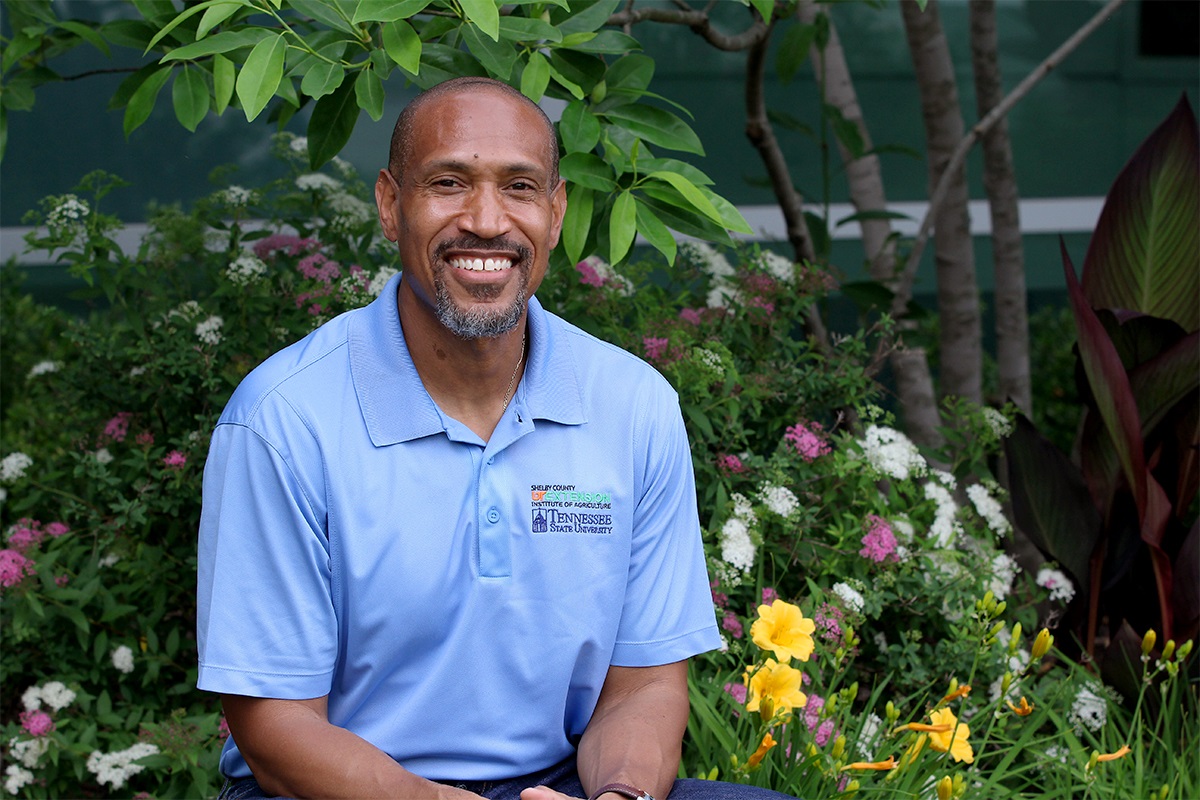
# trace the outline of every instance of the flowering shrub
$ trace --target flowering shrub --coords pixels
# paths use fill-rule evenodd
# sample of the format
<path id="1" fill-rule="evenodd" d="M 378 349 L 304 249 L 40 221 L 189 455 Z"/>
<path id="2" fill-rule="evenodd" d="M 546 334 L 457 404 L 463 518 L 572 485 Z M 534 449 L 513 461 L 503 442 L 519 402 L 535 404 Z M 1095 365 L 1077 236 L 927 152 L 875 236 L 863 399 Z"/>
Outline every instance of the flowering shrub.
<path id="1" fill-rule="evenodd" d="M 714 602 L 727 648 L 692 662 L 693 715 L 683 757 L 686 772 L 771 785 L 799 796 L 832 796 L 875 779 L 913 795 L 962 796 L 970 779 L 992 796 L 1043 779 L 1067 788 L 1101 783 L 1140 722 L 1114 704 L 1107 689 L 1078 669 L 1038 671 L 1049 650 L 1048 632 L 1027 650 L 1019 632 L 1068 601 L 1074 588 L 1053 563 L 1025 576 L 1003 546 L 1013 534 L 988 463 L 1008 429 L 1008 411 L 948 403 L 946 450 L 922 454 L 877 404 L 884 395 L 871 376 L 891 331 L 886 318 L 822 345 L 799 323 L 837 283 L 831 273 L 753 248 L 730 254 L 683 242 L 675 269 L 641 261 L 619 271 L 595 257 L 549 274 L 538 296 L 549 309 L 649 360 L 676 386 L 691 438 Z M 121 184 L 109 175 L 90 174 L 73 194 L 46 200 L 30 244 L 57 251 L 86 286 L 81 294 L 95 309 L 82 319 L 34 304 L 8 279 L 0 288 L 4 381 L 0 442 L 0 603 L 6 625 L 0 657 L 0 740 L 6 793 L 24 796 L 213 796 L 219 743 L 229 734 L 214 697 L 195 691 L 195 536 L 208 435 L 232 389 L 261 359 L 342 311 L 369 302 L 395 272 L 393 249 L 380 239 L 365 189 L 344 161 L 310 173 L 304 140 L 284 134 L 275 143 L 288 174 L 264 187 L 225 186 L 189 211 L 154 208 L 149 233 L 137 255 L 121 253 L 111 236 L 122 224 L 102 211 L 103 198 Z M 1154 687 L 1170 687 L 1187 651 L 1145 665 Z M 1016 775 L 988 771 L 1036 735 L 1041 744 Z M 1181 747 L 1196 740 L 1181 716 L 1172 723 Z M 1002 624 L 1006 603 L 1018 624 Z"/>

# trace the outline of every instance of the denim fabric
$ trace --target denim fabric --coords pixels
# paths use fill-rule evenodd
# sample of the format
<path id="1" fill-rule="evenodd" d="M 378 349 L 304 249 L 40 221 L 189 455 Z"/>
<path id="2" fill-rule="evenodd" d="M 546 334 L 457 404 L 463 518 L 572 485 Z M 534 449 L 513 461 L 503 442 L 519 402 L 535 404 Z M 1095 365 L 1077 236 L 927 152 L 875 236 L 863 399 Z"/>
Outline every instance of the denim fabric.
<path id="1" fill-rule="evenodd" d="M 586 798 L 572 758 L 544 771 L 513 779 L 498 781 L 442 781 L 448 785 L 474 792 L 489 800 L 518 800 L 521 790 L 536 785 L 545 785 L 571 797 Z M 678 779 L 668 797 L 661 800 L 794 800 L 792 796 L 761 788 L 737 784 L 694 779 Z M 264 800 L 273 796 L 264 794 L 253 778 L 226 782 L 218 800 Z"/>

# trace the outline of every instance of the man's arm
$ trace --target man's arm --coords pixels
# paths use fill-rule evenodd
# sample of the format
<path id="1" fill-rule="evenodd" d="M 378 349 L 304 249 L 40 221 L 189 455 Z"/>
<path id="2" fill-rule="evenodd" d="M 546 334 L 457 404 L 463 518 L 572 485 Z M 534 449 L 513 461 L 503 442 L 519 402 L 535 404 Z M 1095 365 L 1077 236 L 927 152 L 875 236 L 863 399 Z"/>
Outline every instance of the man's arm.
<path id="1" fill-rule="evenodd" d="M 277 700 L 225 694 L 221 696 L 223 709 L 233 737 L 261 787 L 267 792 L 292 798 L 378 798 L 417 797 L 441 800 L 479 798 L 474 794 L 428 781 L 406 770 L 388 755 L 354 733 L 329 723 L 327 717 L 327 699 L 323 697 L 307 700 Z"/>
<path id="2" fill-rule="evenodd" d="M 650 668 L 610 666 L 595 710 L 580 742 L 577 761 L 579 776 L 588 795 L 602 786 L 615 782 L 635 786 L 661 800 L 665 800 L 677 776 L 681 754 L 681 744 L 688 718 L 687 660 Z M 603 795 L 606 800 L 617 795 Z"/>

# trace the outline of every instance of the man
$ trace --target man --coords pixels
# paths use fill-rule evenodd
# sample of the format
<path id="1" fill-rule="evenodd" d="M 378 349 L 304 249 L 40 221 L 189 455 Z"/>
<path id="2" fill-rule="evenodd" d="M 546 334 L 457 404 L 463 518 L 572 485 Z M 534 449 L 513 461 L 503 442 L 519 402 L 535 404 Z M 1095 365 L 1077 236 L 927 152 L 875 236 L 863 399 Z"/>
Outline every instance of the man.
<path id="1" fill-rule="evenodd" d="M 376 194 L 382 230 L 399 248 L 403 271 L 373 304 L 337 318 L 261 365 L 240 386 L 215 429 L 204 481 L 198 593 L 199 687 L 219 692 L 232 735 L 221 756 L 227 797 L 461 797 L 666 796 L 672 791 L 687 714 L 686 658 L 720 645 L 705 575 L 688 447 L 674 392 L 644 363 L 546 313 L 534 298 L 560 234 L 566 202 L 552 125 L 537 106 L 503 83 L 466 77 L 420 94 L 397 121 L 388 167 L 377 177 Z M 690 780 L 671 796 L 707 796 L 687 792 L 720 786 Z"/>

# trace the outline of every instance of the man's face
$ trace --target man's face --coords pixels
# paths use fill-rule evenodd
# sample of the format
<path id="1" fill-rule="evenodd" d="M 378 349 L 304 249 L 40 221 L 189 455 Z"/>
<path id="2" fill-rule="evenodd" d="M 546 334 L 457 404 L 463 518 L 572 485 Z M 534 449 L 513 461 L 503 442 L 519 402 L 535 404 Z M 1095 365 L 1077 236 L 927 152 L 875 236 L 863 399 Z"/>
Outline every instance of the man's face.
<path id="1" fill-rule="evenodd" d="M 557 243 L 565 210 L 565 190 L 560 180 L 553 186 L 546 154 L 546 126 L 536 111 L 496 90 L 473 88 L 429 100 L 414 121 L 412 145 L 398 185 L 385 170 L 375 188 L 385 235 L 398 244 L 405 275 L 404 285 L 448 329 L 463 339 L 496 336 L 513 329 L 522 319 L 527 301 L 543 280 L 550 252 Z"/>

